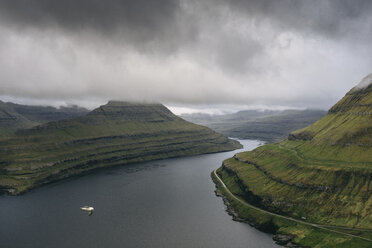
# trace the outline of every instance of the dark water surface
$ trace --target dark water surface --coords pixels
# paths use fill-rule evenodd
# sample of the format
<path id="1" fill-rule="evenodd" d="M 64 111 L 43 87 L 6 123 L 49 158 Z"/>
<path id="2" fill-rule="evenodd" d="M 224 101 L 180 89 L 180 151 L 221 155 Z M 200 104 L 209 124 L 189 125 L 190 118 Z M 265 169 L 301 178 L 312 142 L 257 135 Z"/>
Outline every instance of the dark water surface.
<path id="1" fill-rule="evenodd" d="M 216 197 L 214 193 L 215 187 L 210 177 L 211 171 L 220 166 L 222 161 L 239 151 L 229 152 L 174 159 L 170 159 L 108 169 L 93 174 L 48 185 L 34 190 L 21 196 L 13 197 L 0 197 L 0 247 L 4 248 L 23 247 L 79 247 L 83 248 L 106 247 L 141 247 L 168 248 L 185 247 L 216 248 L 241 247 L 256 248 L 277 247 L 273 242 L 271 236 L 260 232 L 246 224 L 234 222 L 226 212 L 221 198 Z M 241 142 L 247 151 L 257 147 L 261 142 L 246 140 Z M 78 208 L 84 205 L 92 205 L 95 209 L 93 216 L 89 216 Z"/>

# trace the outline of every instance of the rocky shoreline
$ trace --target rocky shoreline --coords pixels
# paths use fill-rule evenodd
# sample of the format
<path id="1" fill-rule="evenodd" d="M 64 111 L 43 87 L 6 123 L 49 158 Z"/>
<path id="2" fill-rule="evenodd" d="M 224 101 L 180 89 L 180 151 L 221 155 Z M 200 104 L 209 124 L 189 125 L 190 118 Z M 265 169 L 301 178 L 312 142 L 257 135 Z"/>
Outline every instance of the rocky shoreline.
<path id="1" fill-rule="evenodd" d="M 216 180 L 212 172 L 211 176 L 213 181 L 216 185 L 215 195 L 218 197 L 221 197 L 226 207 L 226 212 L 231 216 L 234 221 L 245 223 L 261 231 L 274 235 L 273 238 L 276 244 L 289 248 L 306 248 L 304 247 L 299 245 L 293 242 L 294 235 L 281 234 L 276 232 L 277 228 L 275 225 L 267 225 L 263 226 L 259 225 L 253 220 L 241 218 L 232 206 L 231 204 L 225 195 L 219 190 L 217 185 Z"/>

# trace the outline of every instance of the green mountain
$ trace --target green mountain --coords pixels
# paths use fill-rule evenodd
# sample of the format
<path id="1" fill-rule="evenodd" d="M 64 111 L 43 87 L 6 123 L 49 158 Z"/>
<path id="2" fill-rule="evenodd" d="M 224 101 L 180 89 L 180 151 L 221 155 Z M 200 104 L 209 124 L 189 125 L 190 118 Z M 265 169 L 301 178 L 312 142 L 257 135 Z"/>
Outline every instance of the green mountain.
<path id="1" fill-rule="evenodd" d="M 38 123 L 30 120 L 26 118 L 22 115 L 16 112 L 12 107 L 1 101 L 0 102 L 0 137 L 8 136 L 15 133 L 18 130 L 32 127 L 38 124 Z"/>
<path id="2" fill-rule="evenodd" d="M 313 110 L 286 110 L 280 111 L 268 110 L 264 111 L 252 110 L 246 110 L 231 114 L 221 115 L 195 114 L 190 114 L 182 115 L 181 117 L 191 122 L 210 127 L 212 129 L 229 137 L 233 137 L 243 139 L 256 139 L 266 141 L 271 143 L 283 140 L 287 137 L 290 132 L 307 126 L 318 120 L 326 114 L 326 111 L 320 110 Z"/>
<path id="3" fill-rule="evenodd" d="M 50 122 L 28 129 L 19 131 L 14 135 L 0 140 L 0 187 L 3 192 L 10 194 L 18 194 L 39 185 L 96 169 L 104 167 L 168 158 L 233 150 L 242 147 L 237 141 L 231 140 L 205 127 L 190 123 L 176 116 L 161 104 L 138 104 L 112 101 L 100 107 L 81 117 Z"/>
<path id="4" fill-rule="evenodd" d="M 372 99 L 372 77 L 369 75 L 369 82 L 358 86 L 349 91 L 340 101 L 329 110 L 327 115 L 312 125 L 291 133 L 287 140 L 279 143 L 262 146 L 250 152 L 240 153 L 225 161 L 218 171 L 220 176 L 233 193 L 256 207 L 299 220 L 318 225 L 325 225 L 326 229 L 309 225 L 262 213 L 258 214 L 230 198 L 235 209 L 242 218 L 250 220 L 259 226 L 271 226 L 271 230 L 280 234 L 288 234 L 292 237 L 294 242 L 307 247 L 372 247 Z M 355 236 L 365 237 L 364 239 Z"/>
<path id="5" fill-rule="evenodd" d="M 88 110 L 76 106 L 56 108 L 47 106 L 31 106 L 11 103 L 11 102 L 3 103 L 5 102 L 0 101 L 0 138 L 14 134 L 16 131 L 33 127 L 37 125 L 51 121 L 74 118 L 77 117 L 82 116 L 88 113 Z"/>
<path id="6" fill-rule="evenodd" d="M 12 108 L 18 113 L 23 116 L 32 121 L 40 123 L 45 123 L 50 121 L 54 121 L 74 118 L 86 115 L 89 111 L 87 109 L 73 105 L 74 106 L 65 107 L 63 106 L 59 108 L 48 106 L 34 106 L 17 104 L 9 102 L 8 101 L 7 105 Z"/>

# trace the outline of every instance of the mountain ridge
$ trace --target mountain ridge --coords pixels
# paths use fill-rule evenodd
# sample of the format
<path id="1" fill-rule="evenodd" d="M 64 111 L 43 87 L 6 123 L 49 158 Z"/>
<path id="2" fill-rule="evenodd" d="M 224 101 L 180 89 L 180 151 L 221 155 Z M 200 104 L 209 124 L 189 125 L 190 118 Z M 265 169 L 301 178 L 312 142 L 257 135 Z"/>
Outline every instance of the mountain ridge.
<path id="1" fill-rule="evenodd" d="M 0 138 L 12 135 L 18 131 L 24 129 L 28 129 L 47 122 L 65 119 L 69 119 L 85 115 L 89 110 L 76 106 L 55 108 L 50 106 L 45 106 L 23 105 L 10 102 L 4 102 L 0 101 Z"/>
<path id="2" fill-rule="evenodd" d="M 291 131 L 304 127 L 315 122 L 325 115 L 327 111 L 311 109 L 306 109 L 304 110 L 280 110 L 282 111 L 270 110 L 263 111 L 255 110 L 244 110 L 231 114 L 215 116 L 199 114 L 187 115 L 180 115 L 185 119 L 195 123 L 207 126 L 229 137 L 244 139 L 256 139 L 265 141 L 271 143 L 280 141 L 284 139 L 289 135 Z"/>
<path id="3" fill-rule="evenodd" d="M 86 173 L 101 168 L 174 157 L 187 156 L 233 150 L 242 147 L 239 143 L 213 131 L 209 128 L 190 123 L 176 116 L 163 105 L 159 104 L 140 104 L 109 102 L 108 104 L 100 106 L 84 116 L 74 118 L 48 122 L 28 129 L 21 130 L 13 135 L 0 140 L 0 191 L 7 194 L 16 195 L 38 186 L 72 176 Z"/>
<path id="4" fill-rule="evenodd" d="M 340 228 L 372 229 L 372 195 L 372 114 L 372 86 L 370 85 L 362 89 L 352 89 L 328 111 L 327 115 L 308 127 L 292 132 L 287 139 L 281 142 L 262 146 L 252 151 L 236 154 L 233 158 L 225 160 L 218 171 L 219 175 L 233 192 L 252 204 L 258 207 L 293 218 L 320 224 L 333 226 Z M 346 236 L 324 233 L 320 230 L 282 221 L 275 218 L 267 217 L 260 219 L 246 212 L 243 207 L 237 205 L 236 208 L 242 218 L 246 218 L 261 225 L 269 224 L 275 227 L 276 233 L 283 233 L 294 236 L 293 241 L 301 246 L 310 247 L 370 247 L 370 243 Z M 370 232 L 359 232 L 361 236 L 371 238 Z"/>

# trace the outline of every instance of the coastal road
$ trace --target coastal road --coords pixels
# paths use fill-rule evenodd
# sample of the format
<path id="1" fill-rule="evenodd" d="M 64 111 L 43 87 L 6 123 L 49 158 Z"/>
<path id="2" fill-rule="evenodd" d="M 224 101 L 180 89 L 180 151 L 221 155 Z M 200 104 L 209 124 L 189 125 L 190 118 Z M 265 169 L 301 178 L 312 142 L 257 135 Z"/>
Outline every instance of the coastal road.
<path id="1" fill-rule="evenodd" d="M 342 226 L 336 226 L 320 224 L 315 224 L 320 227 L 339 229 L 353 231 L 371 232 L 372 232 L 372 229 L 359 228 L 355 228 Z M 266 172 L 260 168 L 259 167 L 257 164 L 255 165 L 251 162 L 244 160 L 240 159 L 237 155 L 234 155 L 235 160 L 239 161 L 240 162 L 248 164 L 252 164 L 254 166 L 258 169 L 266 174 Z M 297 154 L 297 151 L 290 149 L 286 151 L 291 151 Z M 304 160 L 303 158 L 299 157 L 300 158 L 303 160 Z M 310 222 L 306 222 L 304 223 L 308 223 Z M 285 149 L 284 147 L 283 149 Z"/>
<path id="2" fill-rule="evenodd" d="M 289 217 L 274 213 L 254 206 L 241 199 L 232 193 L 218 175 L 215 169 L 213 172 L 215 176 L 229 195 L 239 202 L 245 206 L 267 214 L 288 220 L 305 225 L 320 229 L 339 234 L 349 236 L 355 238 L 361 239 L 367 241 L 372 242 L 372 240 L 370 239 L 351 234 L 343 232 L 330 229 L 331 228 L 347 229 L 343 227 L 333 226 L 327 226 L 314 223 L 307 222 Z M 362 229 L 357 229 L 350 228 L 346 230 L 362 231 Z M 370 231 L 372 230 L 367 230 Z"/>

